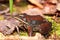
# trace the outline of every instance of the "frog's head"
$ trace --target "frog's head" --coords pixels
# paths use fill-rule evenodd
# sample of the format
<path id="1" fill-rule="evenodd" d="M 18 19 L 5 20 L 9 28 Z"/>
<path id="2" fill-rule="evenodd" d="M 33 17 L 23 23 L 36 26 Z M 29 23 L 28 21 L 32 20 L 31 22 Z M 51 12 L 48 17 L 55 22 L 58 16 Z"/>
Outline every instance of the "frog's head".
<path id="1" fill-rule="evenodd" d="M 25 21 L 26 21 L 26 20 L 25 16 L 28 15 L 24 13 L 20 15 L 19 14 L 19 18 Z"/>

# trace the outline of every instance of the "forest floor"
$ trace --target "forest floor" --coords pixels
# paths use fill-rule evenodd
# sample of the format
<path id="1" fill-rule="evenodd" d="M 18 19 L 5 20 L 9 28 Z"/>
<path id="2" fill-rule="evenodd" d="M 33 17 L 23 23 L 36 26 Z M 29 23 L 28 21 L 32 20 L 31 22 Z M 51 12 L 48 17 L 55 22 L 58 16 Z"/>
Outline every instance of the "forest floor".
<path id="1" fill-rule="evenodd" d="M 22 33 L 18 35 L 19 34 L 14 35 L 16 34 L 12 35 L 4 36 L 1 32 L 0 35 L 0 40 L 60 40 L 60 37 L 54 34 L 55 32 L 47 39 L 44 38 L 41 34 L 37 33 L 36 34 L 34 37 L 29 37 L 28 38 L 27 33 L 22 32 Z M 13 10 L 14 8 L 14 12 L 21 13 L 26 10 L 32 8 L 33 6 L 25 4 L 25 6 L 21 5 L 22 6 L 15 6 L 15 4 Z M 52 21 L 50 17 L 46 17 L 46 19 L 53 23 L 53 26 L 51 27 L 55 27 L 56 25 L 57 29 L 56 27 L 57 31 L 56 30 L 57 34 L 59 34 L 60 36 L 60 28 L 59 30 L 60 26 L 60 23 L 55 23 L 57 22 Z M 0 15 L 0 20 L 3 19 L 2 15 L 1 17 Z M 54 31 L 54 30 L 53 29 L 53 31 Z M 20 35 L 21 35 L 21 36 L 20 37 Z"/>
<path id="2" fill-rule="evenodd" d="M 37 34 L 33 37 L 24 36 L 14 35 L 4 36 L 1 32 L 0 35 L 0 40 L 60 40 L 60 39 L 57 35 L 55 38 L 53 34 L 50 38 L 46 39 L 40 34 L 39 33 L 35 33 Z"/>

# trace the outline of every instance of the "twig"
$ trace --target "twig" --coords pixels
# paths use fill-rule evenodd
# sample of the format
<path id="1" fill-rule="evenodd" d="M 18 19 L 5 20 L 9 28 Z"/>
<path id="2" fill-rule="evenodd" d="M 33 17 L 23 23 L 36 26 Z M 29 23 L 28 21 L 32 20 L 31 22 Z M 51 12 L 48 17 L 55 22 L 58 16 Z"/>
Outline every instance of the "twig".
<path id="1" fill-rule="evenodd" d="M 30 25 L 28 23 L 17 17 L 13 17 L 16 19 L 28 25 Z"/>
<path id="2" fill-rule="evenodd" d="M 5 9 L 7 10 L 1 11 L 0 10 L 0 14 L 7 13 L 9 10 L 9 8 Z"/>

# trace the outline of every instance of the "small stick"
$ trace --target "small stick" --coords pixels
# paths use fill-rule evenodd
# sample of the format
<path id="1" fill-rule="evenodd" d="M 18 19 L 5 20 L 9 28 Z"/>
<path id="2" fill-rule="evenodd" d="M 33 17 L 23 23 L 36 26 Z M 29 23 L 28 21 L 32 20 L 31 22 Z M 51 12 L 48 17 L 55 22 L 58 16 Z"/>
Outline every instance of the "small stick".
<path id="1" fill-rule="evenodd" d="M 9 8 L 5 9 L 7 10 L 1 11 L 0 10 L 0 14 L 7 13 L 9 10 Z"/>
<path id="2" fill-rule="evenodd" d="M 28 23 L 17 17 L 13 17 L 16 19 L 28 25 L 30 25 Z"/>

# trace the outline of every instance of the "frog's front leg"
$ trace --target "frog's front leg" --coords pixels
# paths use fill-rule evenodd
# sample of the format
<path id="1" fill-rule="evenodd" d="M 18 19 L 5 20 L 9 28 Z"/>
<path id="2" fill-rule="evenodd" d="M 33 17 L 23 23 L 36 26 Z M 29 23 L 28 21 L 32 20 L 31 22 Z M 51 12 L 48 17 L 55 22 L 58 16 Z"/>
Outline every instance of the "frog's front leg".
<path id="1" fill-rule="evenodd" d="M 31 26 L 27 26 L 28 31 L 28 35 L 31 36 L 32 36 L 33 31 Z"/>

